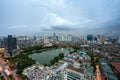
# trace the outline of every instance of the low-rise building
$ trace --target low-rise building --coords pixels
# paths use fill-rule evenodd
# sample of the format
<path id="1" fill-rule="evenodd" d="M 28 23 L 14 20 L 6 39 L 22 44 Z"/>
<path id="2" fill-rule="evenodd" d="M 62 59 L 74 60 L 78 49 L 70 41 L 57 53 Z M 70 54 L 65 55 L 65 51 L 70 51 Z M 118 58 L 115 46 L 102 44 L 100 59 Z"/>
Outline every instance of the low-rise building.
<path id="1" fill-rule="evenodd" d="M 52 70 L 48 69 L 50 68 L 45 68 L 44 66 L 40 65 L 34 65 L 30 67 L 29 67 L 23 71 L 23 74 L 27 76 L 30 80 L 48 80 L 52 77 L 53 77 L 54 72 L 53 74 Z"/>
<path id="2" fill-rule="evenodd" d="M 101 70 L 102 74 L 103 76 L 104 74 L 105 79 L 110 80 L 118 80 L 118 79 L 110 67 L 107 62 L 103 60 L 99 60 Z"/>
<path id="3" fill-rule="evenodd" d="M 65 69 L 64 73 L 63 80 L 93 80 L 94 77 L 93 72 L 93 68 L 91 66 L 85 65 L 80 64 L 79 60 L 77 60 L 72 64 L 74 65 L 70 65 Z"/>

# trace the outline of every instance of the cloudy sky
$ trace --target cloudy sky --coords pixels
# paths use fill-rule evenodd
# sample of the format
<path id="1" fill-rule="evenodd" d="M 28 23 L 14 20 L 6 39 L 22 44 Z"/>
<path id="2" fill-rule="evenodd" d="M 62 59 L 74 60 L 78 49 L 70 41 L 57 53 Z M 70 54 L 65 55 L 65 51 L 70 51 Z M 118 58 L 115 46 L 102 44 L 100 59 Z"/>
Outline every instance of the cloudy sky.
<path id="1" fill-rule="evenodd" d="M 5 35 L 9 34 L 22 35 L 42 34 L 47 34 L 55 32 L 60 33 L 78 33 L 82 34 L 87 33 L 97 33 L 97 34 L 106 32 L 111 33 L 116 33 L 120 32 L 120 0 L 0 0 L 0 35 Z"/>

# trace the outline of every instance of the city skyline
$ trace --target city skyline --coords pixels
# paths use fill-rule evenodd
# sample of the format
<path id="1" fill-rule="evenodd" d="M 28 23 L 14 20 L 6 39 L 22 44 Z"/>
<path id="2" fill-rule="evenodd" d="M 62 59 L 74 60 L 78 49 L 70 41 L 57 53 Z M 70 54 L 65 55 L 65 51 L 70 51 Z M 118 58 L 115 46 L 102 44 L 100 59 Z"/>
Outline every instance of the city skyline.
<path id="1" fill-rule="evenodd" d="M 120 34 L 120 16 L 119 18 L 120 14 L 119 5 L 120 1 L 118 0 L 94 0 L 88 0 L 84 1 L 80 0 L 72 1 L 74 0 L 58 0 L 60 1 L 54 0 L 28 0 L 17 0 L 19 1 L 13 0 L 1 0 L 0 3 L 0 12 L 1 10 L 0 17 L 0 34 L 2 35 L 6 35 L 10 34 L 15 35 L 36 35 L 40 34 L 42 35 L 46 34 L 61 33 L 66 34 L 70 33 L 75 34 L 79 33 L 80 34 L 94 34 L 115 33 Z"/>

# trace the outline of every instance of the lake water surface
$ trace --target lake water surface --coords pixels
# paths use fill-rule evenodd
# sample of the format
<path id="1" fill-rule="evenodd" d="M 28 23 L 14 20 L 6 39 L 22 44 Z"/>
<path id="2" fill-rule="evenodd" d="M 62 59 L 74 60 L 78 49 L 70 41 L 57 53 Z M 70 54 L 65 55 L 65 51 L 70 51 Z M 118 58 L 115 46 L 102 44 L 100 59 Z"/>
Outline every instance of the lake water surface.
<path id="1" fill-rule="evenodd" d="M 54 57 L 59 55 L 60 53 L 64 53 L 64 55 L 68 55 L 69 53 L 70 52 L 74 50 L 71 48 L 60 48 L 58 49 L 54 49 L 46 51 L 44 51 L 40 53 L 34 53 L 29 55 L 29 57 L 33 59 L 34 60 L 38 61 L 39 63 L 43 65 L 46 64 L 50 64 L 50 60 L 54 58 Z"/>

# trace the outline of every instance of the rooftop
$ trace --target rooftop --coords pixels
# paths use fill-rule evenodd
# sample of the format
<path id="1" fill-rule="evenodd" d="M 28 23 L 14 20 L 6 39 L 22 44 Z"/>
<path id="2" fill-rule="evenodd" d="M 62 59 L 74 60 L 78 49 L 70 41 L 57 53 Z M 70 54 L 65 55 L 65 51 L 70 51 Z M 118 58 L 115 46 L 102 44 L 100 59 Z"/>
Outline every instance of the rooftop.
<path id="1" fill-rule="evenodd" d="M 77 72 L 80 73 L 84 74 L 84 70 L 80 68 L 76 68 L 72 66 L 68 66 L 67 68 Z"/>
<path id="2" fill-rule="evenodd" d="M 82 50 L 78 53 L 81 54 L 88 54 L 84 51 Z"/>
<path id="3" fill-rule="evenodd" d="M 115 68 L 117 72 L 120 72 L 120 62 L 112 62 L 112 64 Z"/>

